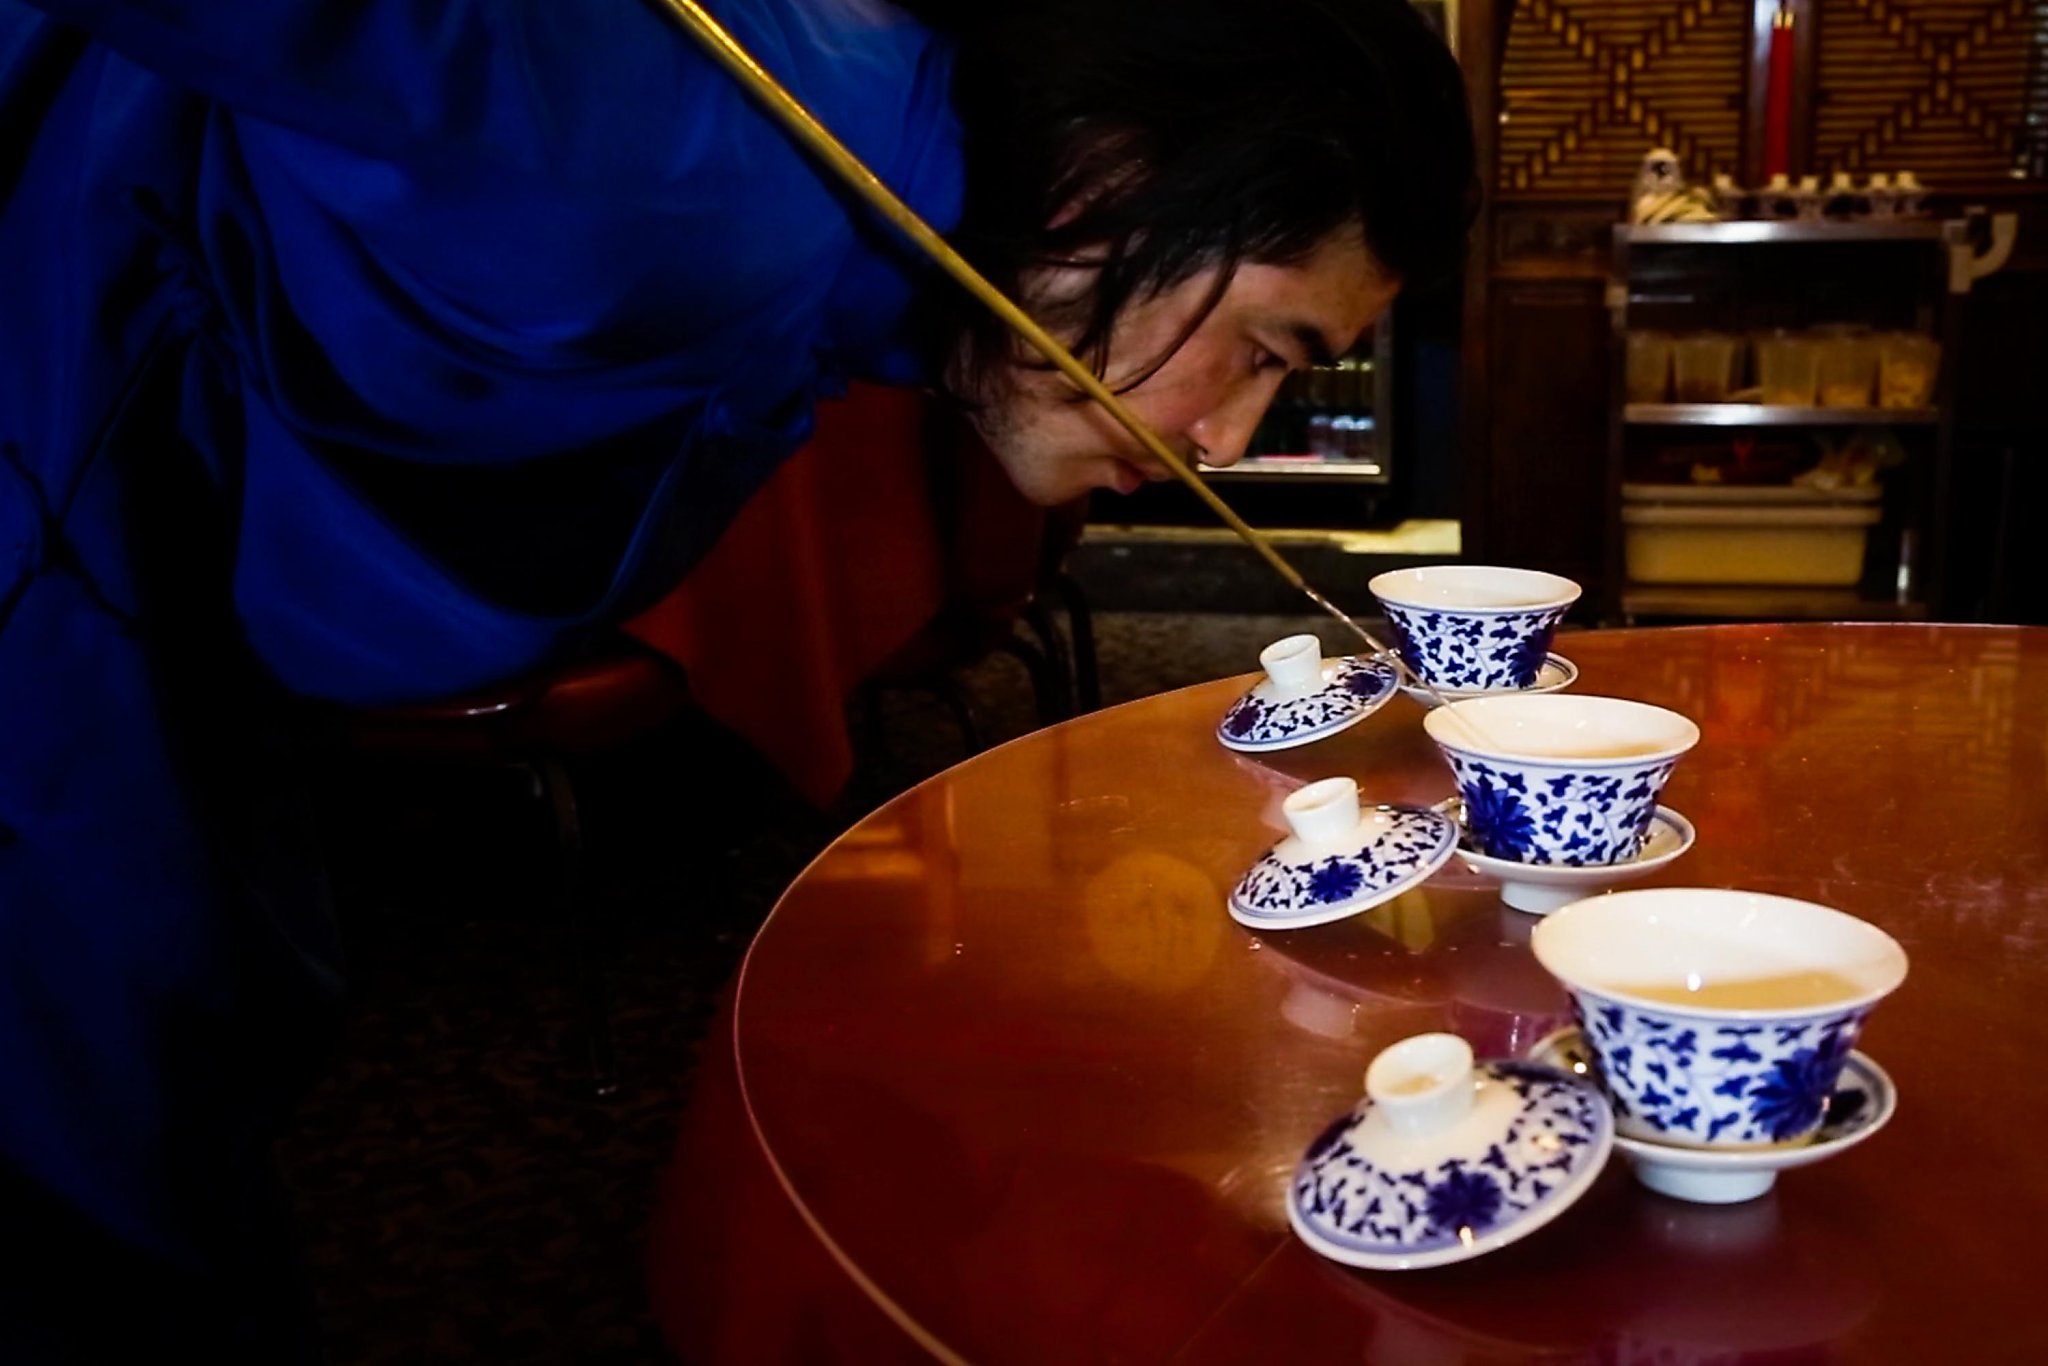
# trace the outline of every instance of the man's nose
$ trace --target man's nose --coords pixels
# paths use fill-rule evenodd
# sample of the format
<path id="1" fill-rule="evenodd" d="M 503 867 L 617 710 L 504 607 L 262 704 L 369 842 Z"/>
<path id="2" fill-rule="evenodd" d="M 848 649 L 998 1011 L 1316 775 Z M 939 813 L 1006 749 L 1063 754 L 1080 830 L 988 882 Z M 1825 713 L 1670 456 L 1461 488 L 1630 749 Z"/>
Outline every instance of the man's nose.
<path id="1" fill-rule="evenodd" d="M 1228 468 L 1245 457 L 1251 439 L 1278 389 L 1276 382 L 1271 384 L 1249 385 L 1233 392 L 1220 404 L 1189 427 L 1188 435 L 1200 449 L 1202 462 L 1216 468 Z"/>

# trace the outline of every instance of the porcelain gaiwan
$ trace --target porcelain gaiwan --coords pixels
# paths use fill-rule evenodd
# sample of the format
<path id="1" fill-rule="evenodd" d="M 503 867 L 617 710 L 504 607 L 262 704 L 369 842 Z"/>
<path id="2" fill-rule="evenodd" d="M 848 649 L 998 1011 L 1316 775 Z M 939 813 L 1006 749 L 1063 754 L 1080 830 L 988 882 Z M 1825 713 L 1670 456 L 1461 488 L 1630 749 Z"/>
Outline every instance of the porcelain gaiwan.
<path id="1" fill-rule="evenodd" d="M 1504 694 L 1459 700 L 1427 713 L 1422 724 L 1451 767 L 1463 805 L 1465 830 L 1473 847 L 1489 857 L 1520 863 L 1577 866 L 1618 864 L 1637 857 L 1651 825 L 1660 792 L 1679 761 L 1700 740 L 1698 725 L 1676 712 L 1627 699 L 1572 694 Z"/>
<path id="2" fill-rule="evenodd" d="M 1517 1241 L 1552 1221 L 1587 1191 L 1610 1155 L 1614 1139 L 1612 1116 L 1604 1097 L 1586 1081 L 1554 1068 L 1511 1060 L 1475 1064 L 1470 1045 L 1454 1034 L 1415 1035 L 1382 1051 L 1367 1069 L 1365 1100 L 1335 1122 L 1311 1145 L 1291 1180 L 1287 1203 L 1290 1223 L 1299 1237 L 1322 1256 L 1367 1269 L 1419 1269 L 1468 1260 Z"/>
<path id="3" fill-rule="evenodd" d="M 1904 981 L 1908 966 L 1903 947 L 1878 927 L 1832 908 L 1784 897 L 1719 888 L 1656 888 L 1608 893 L 1571 904 L 1535 925 L 1530 946 L 1538 962 L 1563 985 L 1624 1135 L 1652 1142 L 1706 1148 L 1758 1148 L 1805 1141 L 1824 1122 L 1828 1103 L 1872 1010 Z"/>
<path id="4" fill-rule="evenodd" d="M 1538 683 L 1557 626 L 1581 594 L 1580 585 L 1568 579 L 1539 571 L 1497 566 L 1441 565 L 1390 571 L 1373 577 L 1368 587 L 1384 612 L 1405 665 L 1439 689 L 1478 692 L 1529 690 Z"/>

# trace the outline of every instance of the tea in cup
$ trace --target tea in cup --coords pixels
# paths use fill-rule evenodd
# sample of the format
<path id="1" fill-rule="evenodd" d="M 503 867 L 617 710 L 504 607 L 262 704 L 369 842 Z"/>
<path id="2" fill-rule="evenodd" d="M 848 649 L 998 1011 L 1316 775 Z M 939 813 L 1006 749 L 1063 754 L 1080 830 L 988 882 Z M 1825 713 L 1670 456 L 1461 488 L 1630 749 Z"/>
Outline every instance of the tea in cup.
<path id="1" fill-rule="evenodd" d="M 1733 890 L 1656 888 L 1608 894 L 1573 903 L 1536 925 L 1530 942 L 1537 961 L 1566 987 L 1600 1082 L 1612 1100 L 1620 1133 L 1650 1142 L 1712 1148 L 1757 1148 L 1804 1142 L 1822 1125 L 1839 1076 L 1873 1007 L 1904 981 L 1908 959 L 1897 941 L 1876 926 L 1831 908 L 1788 898 Z"/>
<path id="2" fill-rule="evenodd" d="M 1368 585 L 1390 624 L 1401 659 L 1410 670 L 1441 691 L 1472 692 L 1531 688 L 1546 659 L 1557 624 L 1580 595 L 1580 586 L 1567 578 L 1538 571 L 1488 566 L 1448 565 L 1392 571 L 1375 576 Z"/>
<path id="3" fill-rule="evenodd" d="M 1522 863 L 1573 866 L 1613 865 L 1637 857 L 1662 791 L 1679 758 L 1699 741 L 1699 727 L 1679 713 L 1627 699 L 1561 694 L 1493 696 L 1458 700 L 1428 713 L 1423 725 L 1452 768 L 1463 804 L 1466 835 L 1472 846 L 1490 857 Z"/>

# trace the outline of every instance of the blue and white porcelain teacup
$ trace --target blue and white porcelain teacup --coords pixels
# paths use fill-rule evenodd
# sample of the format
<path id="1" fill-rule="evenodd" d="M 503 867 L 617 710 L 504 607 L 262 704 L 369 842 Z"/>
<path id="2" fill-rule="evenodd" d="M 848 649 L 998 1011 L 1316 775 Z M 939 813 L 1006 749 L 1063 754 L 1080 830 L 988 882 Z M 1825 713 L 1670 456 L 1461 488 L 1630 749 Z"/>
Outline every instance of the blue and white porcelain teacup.
<path id="1" fill-rule="evenodd" d="M 1838 910 L 1788 898 L 1732 890 L 1659 888 L 1607 894 L 1568 905 L 1534 927 L 1530 944 L 1539 963 L 1564 984 L 1622 1134 L 1655 1143 L 1714 1148 L 1764 1147 L 1805 1142 L 1823 1125 L 1828 1103 L 1869 1013 L 1907 974 L 1907 955 L 1885 931 Z"/>
<path id="2" fill-rule="evenodd" d="M 1698 726 L 1677 712 L 1625 699 L 1564 694 L 1507 695 L 1456 700 L 1425 715 L 1424 727 L 1451 766 L 1462 800 L 1467 838 L 1482 854 L 1519 863 L 1581 867 L 1621 863 L 1636 857 L 1654 816 L 1659 796 L 1679 758 L 1699 741 Z"/>
<path id="3" fill-rule="evenodd" d="M 1580 585 L 1564 577 L 1538 571 L 1492 566 L 1450 565 L 1406 569 L 1379 574 L 1367 585 L 1387 616 L 1403 664 L 1440 690 L 1454 692 L 1510 691 L 1532 687 L 1546 659 L 1557 624 L 1580 595 Z"/>

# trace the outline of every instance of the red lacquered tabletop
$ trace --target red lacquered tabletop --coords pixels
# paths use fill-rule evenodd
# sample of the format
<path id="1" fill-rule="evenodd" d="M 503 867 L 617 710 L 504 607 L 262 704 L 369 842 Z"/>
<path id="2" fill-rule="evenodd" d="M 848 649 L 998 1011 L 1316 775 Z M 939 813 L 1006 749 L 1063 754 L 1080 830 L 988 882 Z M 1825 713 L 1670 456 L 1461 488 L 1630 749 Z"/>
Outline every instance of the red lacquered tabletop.
<path id="1" fill-rule="evenodd" d="M 1228 920 L 1225 893 L 1278 833 L 1280 799 L 1301 781 L 1347 773 L 1368 801 L 1433 802 L 1451 791 L 1417 708 L 1403 698 L 1337 739 L 1260 760 L 1223 751 L 1212 735 L 1218 717 L 1246 680 L 1214 683 L 1070 721 L 950 770 L 876 813 L 842 839 L 789 889 L 747 957 L 732 1016 L 735 1113 L 774 1181 L 708 1174 L 687 1142 L 657 1246 L 717 1238 L 708 1203 L 684 1188 L 730 1179 L 719 1215 L 751 1228 L 754 1253 L 779 1236 L 893 1321 L 903 1347 L 974 1362 L 2014 1360 L 2048 1349 L 2039 1268 L 2048 1263 L 2048 631 L 1974 627 L 1774 626 L 1589 633 L 1560 638 L 1582 673 L 1576 689 L 1675 707 L 1701 724 L 1663 799 L 1698 828 L 1697 847 L 1647 881 L 1736 886 L 1822 901 L 1879 923 L 1913 960 L 1906 985 L 1874 1015 L 1861 1046 L 1895 1078 L 1901 1105 L 1890 1126 L 1830 1161 L 1782 1175 L 1756 1202 L 1726 1207 L 1688 1205 L 1636 1186 L 1618 1155 L 1586 1199 L 1526 1241 L 1461 1267 L 1366 1274 L 1321 1261 L 1290 1234 L 1282 1201 L 1291 1168 L 1323 1125 L 1357 1099 L 1366 1062 L 1381 1046 L 1420 1030 L 1454 1029 L 1486 1057 L 1521 1051 L 1564 1019 L 1557 986 L 1535 965 L 1526 945 L 1533 922 L 1454 864 L 1424 887 L 1357 919 L 1290 933 L 1252 934 Z M 708 1328 L 657 1258 L 656 1292 L 678 1344 L 702 1356 L 751 1338 L 730 1323 Z M 812 1340 L 823 1356 L 851 1341 L 822 1326 Z"/>

